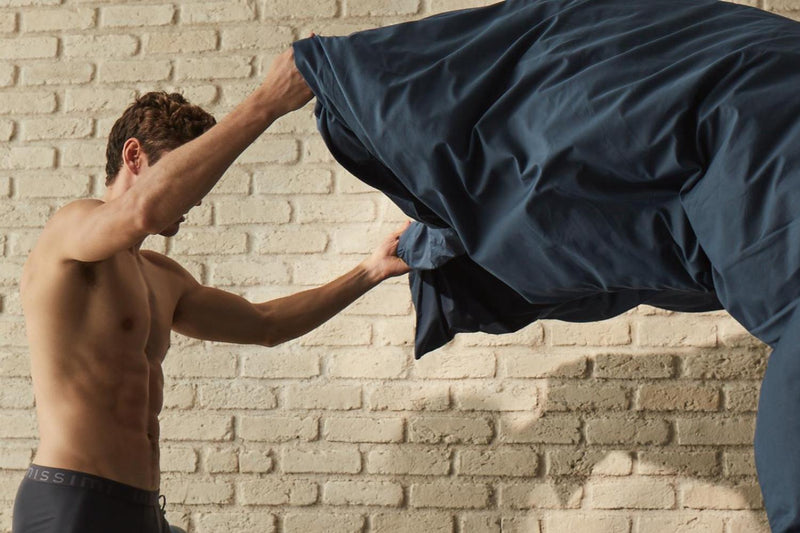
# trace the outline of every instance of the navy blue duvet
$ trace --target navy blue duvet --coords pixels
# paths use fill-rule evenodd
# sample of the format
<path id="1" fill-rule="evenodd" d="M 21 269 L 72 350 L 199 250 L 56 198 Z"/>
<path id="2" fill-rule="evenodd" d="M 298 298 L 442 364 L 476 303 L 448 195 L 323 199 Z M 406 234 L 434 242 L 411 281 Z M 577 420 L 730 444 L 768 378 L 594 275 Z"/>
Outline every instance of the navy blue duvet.
<path id="1" fill-rule="evenodd" d="M 800 23 L 758 9 L 714 0 L 511 0 L 491 6 L 455 12 L 342 37 L 315 37 L 294 43 L 296 63 L 317 97 L 316 113 L 320 131 L 335 158 L 358 178 L 383 192 L 417 223 L 402 236 L 399 254 L 412 266 L 411 289 L 417 315 L 416 356 L 439 347 L 460 331 L 510 332 L 542 317 L 584 322 L 611 317 L 641 303 L 682 311 L 726 310 L 750 332 L 773 348 L 761 389 L 755 439 L 756 464 L 772 531 L 800 531 L 800 309 Z"/>
<path id="2" fill-rule="evenodd" d="M 414 269 L 410 282 L 417 315 L 416 357 L 445 344 L 458 331 L 510 332 L 542 317 L 583 322 L 611 317 L 642 303 L 684 312 L 726 309 L 756 337 L 773 346 L 800 293 L 795 271 L 800 267 L 800 120 L 800 23 L 753 8 L 710 0 L 545 0 L 508 2 L 339 37 L 316 37 L 295 43 L 296 63 L 317 97 L 319 130 L 336 159 L 357 177 L 387 194 L 405 213 L 428 227 L 411 229 L 401 242 L 401 255 Z"/>

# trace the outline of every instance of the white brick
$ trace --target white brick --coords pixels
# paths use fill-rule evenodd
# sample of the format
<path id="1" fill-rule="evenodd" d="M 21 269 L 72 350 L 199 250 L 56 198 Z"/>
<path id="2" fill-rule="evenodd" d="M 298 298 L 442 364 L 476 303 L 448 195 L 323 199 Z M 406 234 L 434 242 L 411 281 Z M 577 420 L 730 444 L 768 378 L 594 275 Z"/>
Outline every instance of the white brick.
<path id="1" fill-rule="evenodd" d="M 630 520 L 627 516 L 613 515 L 609 515 L 587 512 L 583 513 L 579 513 L 563 511 L 557 511 L 546 514 L 543 521 L 544 531 L 591 531 L 594 533 L 628 533 L 630 530 Z"/>
<path id="2" fill-rule="evenodd" d="M 224 348 L 218 350 L 208 351 L 195 349 L 173 350 L 167 356 L 163 365 L 165 374 L 175 377 L 198 377 L 231 378 L 236 376 L 236 354 Z"/>
<path id="3" fill-rule="evenodd" d="M 321 197 L 300 197 L 295 199 L 293 203 L 296 211 L 295 216 L 298 223 L 323 222 L 367 222 L 375 219 L 375 204 L 370 200 Z"/>
<path id="4" fill-rule="evenodd" d="M 277 26 L 270 25 L 270 31 L 264 31 L 263 23 L 257 23 L 253 25 L 239 25 L 229 28 L 224 28 L 221 33 L 222 50 L 236 50 L 247 49 L 254 50 L 259 53 L 287 49 L 294 39 L 292 28 L 287 26 Z"/>
<path id="5" fill-rule="evenodd" d="M 23 114 L 50 113 L 54 111 L 56 107 L 56 100 L 54 92 L 32 91 L 27 91 L 18 93 L 4 94 L 2 99 L 0 99 L 0 114 Z"/>
<path id="6" fill-rule="evenodd" d="M 256 262 L 249 260 L 216 263 L 212 265 L 210 279 L 212 284 L 221 287 L 235 285 L 253 285 L 276 284 L 284 284 L 290 282 L 290 275 L 288 267 L 284 263 L 276 261 Z"/>
<path id="7" fill-rule="evenodd" d="M 101 8 L 101 22 L 103 26 L 115 27 L 158 26 L 168 25 L 172 23 L 175 13 L 175 9 L 173 5 L 146 5 L 138 6 L 133 5 L 129 6 L 107 6 Z"/>
<path id="8" fill-rule="evenodd" d="M 31 382 L 26 379 L 8 379 L 4 378 L 0 380 L 0 408 L 21 409 L 28 408 L 32 408 L 34 404 L 33 388 Z"/>
<path id="9" fill-rule="evenodd" d="M 215 201 L 214 205 L 218 225 L 248 224 L 281 223 L 290 222 L 291 210 L 288 202 L 281 200 L 268 200 L 258 197 L 250 197 L 245 199 L 234 200 L 228 199 Z"/>
<path id="10" fill-rule="evenodd" d="M 456 403 L 460 409 L 465 410 L 518 411 L 528 411 L 536 407 L 538 403 L 539 390 L 535 383 L 533 384 L 521 382 L 505 382 L 493 386 L 479 385 L 460 386 L 454 389 Z"/>
<path id="11" fill-rule="evenodd" d="M 144 51 L 149 55 L 168 54 L 180 54 L 202 52 L 216 49 L 218 40 L 217 32 L 213 30 L 181 31 L 172 30 L 158 33 L 149 33 L 143 36 Z"/>
<path id="12" fill-rule="evenodd" d="M 260 168 L 253 174 L 255 191 L 261 194 L 327 194 L 333 191 L 333 175 L 330 169 L 322 168 L 289 166 L 291 167 L 277 166 L 270 166 L 264 169 Z"/>
<path id="13" fill-rule="evenodd" d="M 271 388 L 263 384 L 255 382 L 244 382 L 237 380 L 228 380 L 198 385 L 199 405 L 206 408 L 215 409 L 274 409 L 277 404 L 277 398 Z"/>
<path id="14" fill-rule="evenodd" d="M 486 485 L 461 482 L 441 482 L 412 484 L 410 492 L 410 503 L 412 507 L 430 507 L 475 509 L 486 507 L 489 502 L 489 490 Z"/>
<path id="15" fill-rule="evenodd" d="M 412 419 L 409 424 L 408 441 L 435 444 L 444 443 L 449 444 L 462 443 L 487 444 L 491 439 L 493 435 L 492 425 L 488 419 L 483 417 L 459 417 L 450 415 L 445 417 L 417 416 Z"/>
<path id="16" fill-rule="evenodd" d="M 261 478 L 256 481 L 250 481 L 239 483 L 237 492 L 243 505 L 309 505 L 315 503 L 318 497 L 318 492 L 316 483 L 300 480 L 292 480 L 277 478 L 271 476 Z"/>
<path id="17" fill-rule="evenodd" d="M 344 410 L 357 409 L 361 407 L 361 387 L 357 385 L 347 385 L 314 383 L 307 385 L 300 385 L 294 384 L 289 386 L 286 391 L 286 402 L 285 407 L 291 409 L 323 409 Z"/>
<path id="18" fill-rule="evenodd" d="M 493 0 L 430 0 L 430 10 L 434 13 L 440 13 L 446 11 L 484 6 L 494 3 Z"/>
<path id="19" fill-rule="evenodd" d="M 120 112 L 134 101 L 136 95 L 135 91 L 129 89 L 95 88 L 87 88 L 85 89 L 67 89 L 65 96 L 65 112 L 88 111 L 94 112 L 101 111 L 118 111 Z"/>
<path id="20" fill-rule="evenodd" d="M 507 377 L 520 378 L 541 378 L 582 377 L 587 371 L 587 357 L 582 354 L 554 354 L 548 353 L 544 354 L 524 352 L 520 353 L 504 351 L 498 354 L 500 375 Z"/>
<path id="21" fill-rule="evenodd" d="M 733 488 L 717 485 L 708 481 L 689 480 L 680 483 L 679 489 L 681 496 L 682 507 L 698 509 L 756 509 L 764 507 L 758 483 L 739 483 Z"/>
<path id="22" fill-rule="evenodd" d="M 82 197 L 88 195 L 91 187 L 91 177 L 79 175 L 58 174 L 54 175 L 47 175 L 19 177 L 15 178 L 16 192 L 18 198 L 67 198 Z"/>
<path id="23" fill-rule="evenodd" d="M 340 315 L 331 319 L 319 327 L 301 337 L 300 343 L 304 346 L 350 346 L 369 345 L 371 338 L 371 325 L 360 319 L 351 319 L 345 318 Z"/>
<path id="24" fill-rule="evenodd" d="M 310 260 L 298 260 L 292 264 L 293 272 L 292 278 L 295 284 L 304 285 L 318 285 L 326 283 L 346 273 L 356 266 L 356 261 Z"/>
<path id="25" fill-rule="evenodd" d="M 27 468 L 31 461 L 33 454 L 33 450 L 29 447 L 16 447 L 12 448 L 4 447 L 0 449 L 0 468 L 12 470 L 22 470 Z"/>
<path id="26" fill-rule="evenodd" d="M 559 321 L 551 321 L 548 326 L 551 342 L 555 346 L 606 346 L 627 345 L 631 343 L 631 328 L 626 316 L 612 319 L 589 323 L 575 323 Z"/>
<path id="27" fill-rule="evenodd" d="M 299 161 L 299 147 L 297 141 L 280 139 L 264 135 L 249 146 L 242 154 L 237 161 L 243 164 L 259 163 L 257 164 L 270 163 L 290 164 Z"/>
<path id="28" fill-rule="evenodd" d="M 165 472 L 176 472 L 191 473 L 197 471 L 198 461 L 197 453 L 193 448 L 179 447 L 163 447 L 160 452 L 160 460 L 161 470 Z"/>
<path id="29" fill-rule="evenodd" d="M 323 502 L 333 505 L 368 505 L 391 506 L 400 506 L 403 501 L 403 487 L 397 483 L 382 481 L 330 481 L 325 484 L 323 491 Z"/>
<path id="30" fill-rule="evenodd" d="M 460 450 L 457 455 L 455 465 L 457 474 L 468 476 L 500 476 L 535 477 L 539 467 L 539 456 L 537 452 L 528 448 L 512 448 L 504 446 L 499 448 L 487 450 Z"/>
<path id="31" fill-rule="evenodd" d="M 16 31 L 17 27 L 17 13 L 7 13 L 4 17 L 0 17 L 0 33 L 10 33 Z"/>
<path id="32" fill-rule="evenodd" d="M 81 138 L 91 137 L 93 130 L 93 123 L 92 119 L 79 117 L 52 117 L 48 118 L 29 118 L 22 122 L 22 140 L 29 141 L 47 139 Z"/>
<path id="33" fill-rule="evenodd" d="M 9 86 L 14 84 L 16 77 L 16 69 L 15 65 L 7 63 L 0 63 L 0 87 L 4 87 Z"/>
<path id="34" fill-rule="evenodd" d="M 229 22 L 234 22 L 252 20 L 256 18 L 255 6 L 253 1 L 247 0 L 233 0 L 235 1 L 221 2 L 187 3 L 182 5 L 181 10 L 181 22 L 185 24 L 195 24 Z"/>
<path id="35" fill-rule="evenodd" d="M 596 480 L 589 484 L 588 492 L 591 507 L 601 509 L 670 509 L 674 507 L 676 502 L 675 489 L 672 482 L 655 479 L 626 478 L 617 480 Z"/>
<path id="36" fill-rule="evenodd" d="M 430 533 L 452 533 L 453 529 L 452 518 L 449 513 L 433 512 L 422 512 L 418 510 L 413 510 L 413 512 L 395 513 L 380 513 L 373 515 L 371 533 L 378 533 L 421 532 Z M 461 529 L 466 533 L 473 533 L 471 529 Z"/>
<path id="37" fill-rule="evenodd" d="M 61 3 L 61 0 L 0 0 L 0 7 L 9 7 L 32 6 L 53 5 Z"/>
<path id="38" fill-rule="evenodd" d="M 51 36 L 39 36 L 35 37 L 24 37 L 0 39 L 0 59 L 19 59 L 48 58 L 56 56 L 58 47 L 58 38 Z"/>
<path id="39" fill-rule="evenodd" d="M 78 30 L 85 30 L 91 28 L 95 25 L 95 9 L 85 8 L 73 8 L 62 6 L 56 9 L 38 9 L 22 12 L 22 29 L 26 32 L 49 31 Z"/>
<path id="40" fill-rule="evenodd" d="M 0 263 L 0 285 L 11 286 L 16 286 L 18 283 L 22 273 L 22 265 L 17 263 L 8 262 Z M 7 331 L 10 333 L 18 328 L 23 328 L 23 322 L 2 321 L 0 324 L 3 324 Z M 1 203 L 0 206 L 0 213 L 2 213 L 3 208 Z M 0 338 L 0 342 L 7 339 Z M 2 222 L 1 217 L 0 222 Z"/>
<path id="41" fill-rule="evenodd" d="M 404 428 L 404 422 L 402 418 L 339 417 L 330 417 L 325 421 L 323 433 L 324 438 L 329 441 L 348 442 L 365 442 L 378 443 L 399 442 L 403 440 Z"/>
<path id="42" fill-rule="evenodd" d="M 195 405 L 196 392 L 195 385 L 187 383 L 166 383 L 164 393 L 164 408 L 171 409 L 187 409 Z"/>
<path id="43" fill-rule="evenodd" d="M 172 70 L 171 62 L 167 60 L 126 60 L 124 61 L 108 61 L 100 64 L 98 71 L 98 77 L 101 82 L 140 82 L 165 80 L 169 78 Z"/>
<path id="44" fill-rule="evenodd" d="M 136 36 L 124 34 L 98 35 L 65 35 L 62 39 L 63 52 L 66 57 L 90 57 L 94 58 L 99 57 L 107 58 L 120 57 L 128 57 L 133 55 L 138 51 L 139 42 Z"/>
<path id="45" fill-rule="evenodd" d="M 316 439 L 318 435 L 318 419 L 310 416 L 302 416 L 302 412 L 294 416 L 244 416 L 240 417 L 239 437 L 249 441 L 282 442 L 300 440 L 310 441 Z"/>
<path id="46" fill-rule="evenodd" d="M 320 375 L 320 368 L 319 357 L 309 354 L 298 354 L 287 351 L 284 344 L 261 353 L 243 356 L 242 362 L 242 376 L 273 379 L 280 378 L 306 378 Z"/>
<path id="47" fill-rule="evenodd" d="M 345 12 L 347 16 L 352 16 L 356 17 L 361 16 L 392 15 L 412 15 L 418 13 L 420 6 L 420 0 L 345 0 Z"/>
<path id="48" fill-rule="evenodd" d="M 418 360 L 414 366 L 415 377 L 424 378 L 448 379 L 492 377 L 495 375 L 496 362 L 494 353 L 478 352 L 459 350 L 453 350 L 449 348 L 435 351 Z"/>
<path id="49" fill-rule="evenodd" d="M 267 18 L 283 19 L 288 18 L 311 18 L 334 17 L 337 13 L 338 9 L 335 0 L 261 0 L 263 16 Z"/>
<path id="50" fill-rule="evenodd" d="M 699 531 L 706 533 L 723 533 L 724 529 L 724 524 L 723 517 L 719 516 L 711 516 L 706 513 L 695 513 L 689 514 L 672 512 L 668 514 L 664 513 L 656 515 L 639 516 L 638 521 L 639 531 L 646 531 L 649 533 L 691 533 Z M 753 529 L 748 532 L 754 533 Z"/>
<path id="51" fill-rule="evenodd" d="M 385 316 L 408 315 L 412 307 L 409 289 L 407 286 L 393 286 L 386 283 L 383 283 L 362 296 L 344 311 L 346 315 L 365 315 L 369 316 L 380 315 Z"/>
<path id="52" fill-rule="evenodd" d="M 583 487 L 578 486 L 573 490 L 569 490 L 567 501 L 562 502 L 563 494 L 563 487 L 557 482 L 519 482 L 521 483 L 501 484 L 498 504 L 503 508 L 520 509 L 547 508 L 551 509 L 570 508 L 580 508 L 584 492 Z"/>
<path id="53" fill-rule="evenodd" d="M 213 448 L 206 451 L 204 462 L 206 471 L 210 473 L 231 473 L 238 471 L 238 456 L 236 452 L 233 448 Z"/>
<path id="54" fill-rule="evenodd" d="M 45 205 L 37 204 L 13 203 L 7 201 L 0 203 L 0 227 L 26 228 L 38 228 L 43 227 L 48 218 L 50 218 L 50 207 Z"/>
<path id="55" fill-rule="evenodd" d="M 252 61 L 251 57 L 227 57 L 187 58 L 178 60 L 176 68 L 176 77 L 180 80 L 213 80 L 233 78 L 247 78 L 251 76 L 253 72 Z"/>
<path id="56" fill-rule="evenodd" d="M 232 417 L 223 415 L 213 415 L 207 412 L 192 413 L 186 412 L 170 412 L 161 416 L 161 438 L 167 441 L 172 440 L 186 440 L 221 441 L 231 440 L 233 432 L 232 425 Z"/>
<path id="57" fill-rule="evenodd" d="M 265 254 L 322 253 L 327 248 L 328 238 L 327 232 L 314 230 L 306 227 L 274 227 L 266 229 L 263 234 L 257 234 L 259 243 L 257 249 L 257 254 Z"/>
<path id="58" fill-rule="evenodd" d="M 442 448 L 433 448 L 407 444 L 402 445 L 378 447 L 371 450 L 367 456 L 367 471 L 372 474 L 391 474 L 437 476 L 446 476 L 450 470 L 450 460 L 451 452 Z"/>
<path id="59" fill-rule="evenodd" d="M 35 416 L 33 412 L 16 411 L 8 411 L 0 413 L 0 439 L 14 439 L 18 438 L 27 439 L 37 437 L 37 426 Z"/>
<path id="60" fill-rule="evenodd" d="M 372 250 L 392 233 L 400 229 L 399 225 L 394 223 L 380 222 L 370 222 L 372 223 L 350 224 L 348 223 L 336 224 L 331 230 L 333 249 L 340 253 L 347 254 L 372 252 Z"/>
<path id="61" fill-rule="evenodd" d="M 711 319 L 700 319 L 689 316 L 678 315 L 666 317 L 642 317 L 636 323 L 635 328 L 638 344 L 642 346 L 655 346 L 659 347 L 672 346 L 711 347 L 716 346 L 717 340 L 716 327 Z"/>
<path id="62" fill-rule="evenodd" d="M 4 349 L 0 352 L 0 375 L 12 377 L 27 377 L 30 373 L 30 359 L 26 348 L 26 352 L 14 352 Z"/>
<path id="63" fill-rule="evenodd" d="M 249 510 L 246 512 L 204 512 L 198 515 L 198 533 L 218 533 L 221 531 L 227 531 L 239 533 L 273 533 L 276 531 L 275 526 L 275 516 L 269 513 L 263 512 L 254 512 Z"/>
<path id="64" fill-rule="evenodd" d="M 341 447 L 328 444 L 324 447 L 306 448 L 292 448 L 284 449 L 280 461 L 282 471 L 288 473 L 344 473 L 355 474 L 361 472 L 361 456 L 359 450 L 355 447 Z"/>
<path id="65" fill-rule="evenodd" d="M 172 239 L 173 253 L 178 254 L 192 255 L 241 254 L 247 252 L 247 234 L 230 231 L 221 231 L 216 229 L 208 230 L 182 231 L 177 237 Z"/>
<path id="66" fill-rule="evenodd" d="M 239 455 L 239 470 L 243 473 L 263 473 L 270 472 L 273 467 L 273 461 L 268 452 L 256 450 L 250 450 L 248 451 L 241 451 Z"/>
<path id="67" fill-rule="evenodd" d="M 4 157 L 0 151 L 0 169 L 38 169 L 51 168 L 55 166 L 55 148 L 44 146 L 12 146 Z"/>
<path id="68" fill-rule="evenodd" d="M 405 377 L 412 360 L 411 354 L 403 351 L 382 350 L 377 352 L 373 349 L 354 348 L 345 352 L 332 354 L 328 364 L 328 375 L 333 377 L 352 378 L 395 379 Z"/>
<path id="69" fill-rule="evenodd" d="M 231 502 L 233 495 L 233 484 L 224 482 L 189 480 L 184 477 L 179 480 L 167 480 L 163 482 L 161 490 L 169 502 L 177 504 L 197 505 L 210 504 L 222 504 Z"/>
<path id="70" fill-rule="evenodd" d="M 436 383 L 414 382 L 410 383 L 390 383 L 370 386 L 367 391 L 369 409 L 380 411 L 384 410 L 401 411 L 441 411 L 447 409 L 450 404 L 450 388 L 448 384 Z"/>
<path id="71" fill-rule="evenodd" d="M 285 516 L 283 527 L 284 533 L 328 533 L 332 531 L 339 533 L 361 533 L 364 529 L 364 524 L 365 520 L 363 516 L 355 516 L 351 515 L 335 514 L 326 512 L 313 514 L 307 513 L 302 514 L 292 513 Z"/>
<path id="72" fill-rule="evenodd" d="M 498 441 L 506 443 L 538 443 L 561 444 L 577 444 L 581 437 L 581 419 L 576 416 L 556 416 L 550 415 L 542 417 L 536 414 L 526 414 L 522 415 L 505 415 L 500 418 Z"/>

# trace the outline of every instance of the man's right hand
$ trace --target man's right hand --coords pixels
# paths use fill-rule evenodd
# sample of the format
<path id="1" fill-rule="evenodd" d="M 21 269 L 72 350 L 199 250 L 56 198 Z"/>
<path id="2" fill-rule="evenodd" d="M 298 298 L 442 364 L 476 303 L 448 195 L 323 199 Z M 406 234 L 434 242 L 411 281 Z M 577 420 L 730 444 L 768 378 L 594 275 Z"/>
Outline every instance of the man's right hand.
<path id="1" fill-rule="evenodd" d="M 295 65 L 293 49 L 291 47 L 275 58 L 261 86 L 268 95 L 278 117 L 301 108 L 314 97 L 313 93 Z"/>

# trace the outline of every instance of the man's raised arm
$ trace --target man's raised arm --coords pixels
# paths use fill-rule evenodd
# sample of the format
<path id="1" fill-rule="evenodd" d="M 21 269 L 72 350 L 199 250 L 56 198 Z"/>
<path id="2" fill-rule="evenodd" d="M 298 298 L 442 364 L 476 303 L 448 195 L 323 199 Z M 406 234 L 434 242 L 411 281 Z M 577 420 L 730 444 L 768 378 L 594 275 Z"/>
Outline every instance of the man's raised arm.
<path id="1" fill-rule="evenodd" d="M 174 224 L 207 194 L 237 157 L 279 117 L 303 106 L 313 95 L 295 66 L 293 51 L 291 47 L 275 60 L 261 85 L 216 125 L 174 149 L 165 151 L 151 166 L 145 148 L 147 141 L 127 132 L 115 181 L 122 181 L 114 192 L 109 187 L 106 200 L 84 199 L 72 203 L 59 210 L 46 225 L 42 235 L 49 252 L 63 259 L 87 262 L 99 261 L 138 244 L 151 234 L 161 233 Z M 110 143 L 109 151 L 116 157 L 120 156 Z"/>
<path id="2" fill-rule="evenodd" d="M 199 137 L 168 153 L 153 168 L 153 176 L 147 180 L 140 180 L 130 191 L 140 199 L 145 227 L 150 233 L 157 233 L 186 212 L 206 195 L 236 158 L 279 117 L 300 108 L 311 99 L 313 95 L 295 66 L 293 52 L 291 48 L 275 59 L 263 83 L 218 124 Z"/>

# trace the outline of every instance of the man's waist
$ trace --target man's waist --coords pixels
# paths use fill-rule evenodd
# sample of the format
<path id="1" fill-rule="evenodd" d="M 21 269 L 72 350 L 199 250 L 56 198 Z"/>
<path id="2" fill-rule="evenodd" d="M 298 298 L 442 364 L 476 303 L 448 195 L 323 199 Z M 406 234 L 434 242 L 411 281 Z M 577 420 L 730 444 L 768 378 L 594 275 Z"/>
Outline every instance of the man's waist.
<path id="1" fill-rule="evenodd" d="M 81 471 L 31 464 L 25 475 L 25 481 L 44 483 L 80 489 L 96 491 L 111 497 L 142 505 L 154 505 L 158 504 L 159 494 L 157 490 L 150 491 L 103 477 Z"/>

